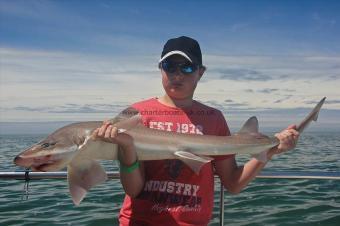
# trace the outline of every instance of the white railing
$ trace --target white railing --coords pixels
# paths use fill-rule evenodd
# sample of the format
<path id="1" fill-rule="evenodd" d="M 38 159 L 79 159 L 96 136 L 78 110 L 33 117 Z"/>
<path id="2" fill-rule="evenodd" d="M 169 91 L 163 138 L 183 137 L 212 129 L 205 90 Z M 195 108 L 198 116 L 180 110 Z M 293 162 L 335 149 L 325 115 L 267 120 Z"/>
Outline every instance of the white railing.
<path id="1" fill-rule="evenodd" d="M 257 176 L 257 178 L 270 179 L 302 179 L 323 180 L 340 180 L 340 172 L 268 172 L 264 172 Z M 0 179 L 13 179 L 24 180 L 27 182 L 31 180 L 46 179 L 67 179 L 67 171 L 45 172 L 19 171 L 14 171 L 12 172 L 0 172 Z M 220 210 L 219 217 L 220 225 L 223 225 L 224 219 L 224 189 L 222 185 L 220 187 Z M 113 179 L 119 179 L 119 171 L 107 171 L 108 178 Z"/>

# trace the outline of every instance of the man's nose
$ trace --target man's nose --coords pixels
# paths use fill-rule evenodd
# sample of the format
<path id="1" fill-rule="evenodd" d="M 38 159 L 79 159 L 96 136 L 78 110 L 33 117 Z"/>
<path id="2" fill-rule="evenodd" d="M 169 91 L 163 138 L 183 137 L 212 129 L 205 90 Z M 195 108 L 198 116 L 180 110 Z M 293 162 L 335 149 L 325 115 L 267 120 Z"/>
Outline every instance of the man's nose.
<path id="1" fill-rule="evenodd" d="M 182 73 L 178 72 L 180 73 L 174 73 L 172 76 L 172 80 L 176 81 L 180 81 L 183 80 L 183 76 L 184 77 Z"/>
<path id="2" fill-rule="evenodd" d="M 184 74 L 180 69 L 179 67 L 176 67 L 176 70 L 177 71 L 173 72 L 173 76 L 176 77 L 180 78 L 184 76 Z"/>

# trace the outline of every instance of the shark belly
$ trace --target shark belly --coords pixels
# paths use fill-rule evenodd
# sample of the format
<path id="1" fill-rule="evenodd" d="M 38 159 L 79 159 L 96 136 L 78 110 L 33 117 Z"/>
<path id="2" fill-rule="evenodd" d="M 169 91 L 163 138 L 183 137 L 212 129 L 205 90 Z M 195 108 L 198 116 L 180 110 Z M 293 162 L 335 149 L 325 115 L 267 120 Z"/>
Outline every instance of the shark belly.
<path id="1" fill-rule="evenodd" d="M 83 159 L 84 158 L 92 159 L 105 160 L 117 160 L 118 158 L 118 145 L 116 144 L 106 142 L 98 140 L 93 140 L 89 139 L 85 145 L 79 150 L 79 154 L 77 155 L 81 155 Z"/>

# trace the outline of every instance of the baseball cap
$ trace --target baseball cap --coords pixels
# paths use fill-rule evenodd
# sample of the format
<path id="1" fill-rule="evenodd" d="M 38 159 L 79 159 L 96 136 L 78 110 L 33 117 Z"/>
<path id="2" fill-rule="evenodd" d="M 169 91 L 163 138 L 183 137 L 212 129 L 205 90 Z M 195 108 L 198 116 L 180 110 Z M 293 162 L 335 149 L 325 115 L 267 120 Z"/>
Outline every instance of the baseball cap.
<path id="1" fill-rule="evenodd" d="M 192 63 L 197 64 L 201 66 L 202 64 L 202 57 L 201 50 L 199 44 L 196 40 L 189 37 L 183 36 L 177 38 L 169 39 L 164 46 L 163 49 L 159 62 L 161 62 L 167 58 L 173 55 L 181 55 L 187 59 Z"/>

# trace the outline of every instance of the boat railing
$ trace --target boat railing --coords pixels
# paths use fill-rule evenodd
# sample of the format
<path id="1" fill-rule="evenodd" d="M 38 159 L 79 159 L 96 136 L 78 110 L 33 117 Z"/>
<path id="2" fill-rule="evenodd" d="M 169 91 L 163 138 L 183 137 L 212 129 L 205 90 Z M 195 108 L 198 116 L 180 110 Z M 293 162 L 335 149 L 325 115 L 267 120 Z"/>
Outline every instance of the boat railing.
<path id="1" fill-rule="evenodd" d="M 268 179 L 299 179 L 320 180 L 340 180 L 340 172 L 263 172 L 255 178 Z M 12 179 L 25 180 L 26 182 L 30 180 L 49 179 L 67 179 L 67 171 L 43 172 L 21 171 L 14 171 L 12 172 L 0 172 L 0 179 Z M 219 216 L 219 225 L 223 225 L 224 221 L 224 188 L 222 184 L 220 186 L 219 211 L 220 209 Z M 119 179 L 120 176 L 118 171 L 108 171 L 107 174 L 109 179 Z"/>

